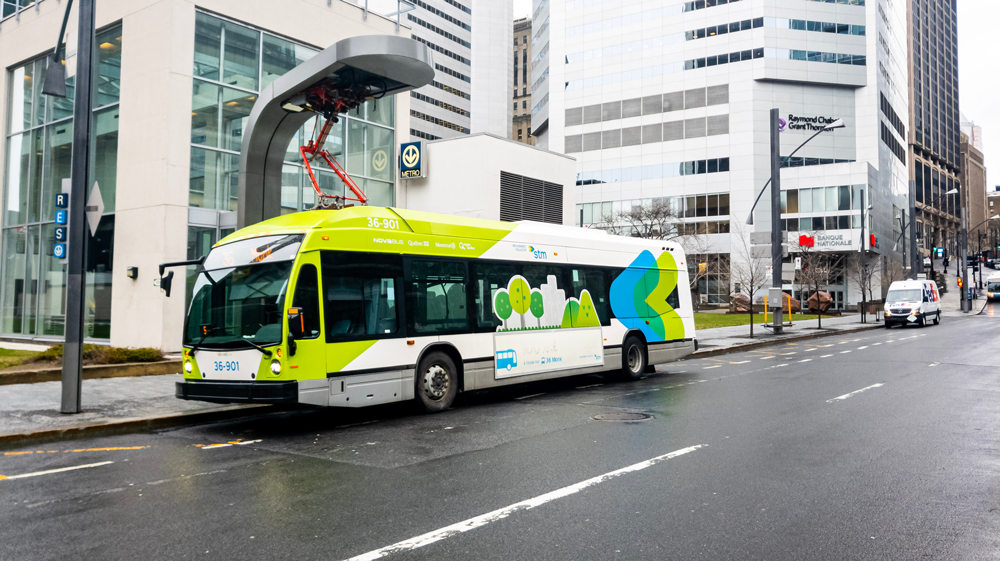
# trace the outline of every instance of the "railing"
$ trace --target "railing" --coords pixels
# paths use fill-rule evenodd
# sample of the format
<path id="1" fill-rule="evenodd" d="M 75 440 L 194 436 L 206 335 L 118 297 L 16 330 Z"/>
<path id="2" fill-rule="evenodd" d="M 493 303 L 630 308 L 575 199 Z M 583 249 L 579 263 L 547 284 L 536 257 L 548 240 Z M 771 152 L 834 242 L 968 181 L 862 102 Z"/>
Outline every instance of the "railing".
<path id="1" fill-rule="evenodd" d="M 401 15 L 410 11 L 413 11 L 416 7 L 415 3 L 407 0 L 395 0 L 396 6 L 396 10 L 395 12 L 379 14 L 389 18 L 396 15 L 396 31 L 399 32 L 401 21 Z M 375 11 L 369 9 L 369 0 L 363 0 L 364 18 L 366 21 L 369 11 Z M 385 0 L 379 3 L 379 5 L 383 5 L 394 0 Z"/>
<path id="2" fill-rule="evenodd" d="M 19 21 L 20 15 L 22 12 L 32 7 L 38 12 L 40 0 L 0 0 L 0 24 L 10 18 L 15 18 L 15 21 Z"/>
<path id="3" fill-rule="evenodd" d="M 765 293 L 764 298 L 764 323 L 767 324 L 768 320 L 768 313 L 767 296 Z M 782 294 L 786 299 L 788 306 L 788 315 L 790 319 L 792 313 L 791 302 L 791 295 L 787 294 Z M 792 324 L 790 320 L 782 324 L 785 326 L 791 326 Z"/>

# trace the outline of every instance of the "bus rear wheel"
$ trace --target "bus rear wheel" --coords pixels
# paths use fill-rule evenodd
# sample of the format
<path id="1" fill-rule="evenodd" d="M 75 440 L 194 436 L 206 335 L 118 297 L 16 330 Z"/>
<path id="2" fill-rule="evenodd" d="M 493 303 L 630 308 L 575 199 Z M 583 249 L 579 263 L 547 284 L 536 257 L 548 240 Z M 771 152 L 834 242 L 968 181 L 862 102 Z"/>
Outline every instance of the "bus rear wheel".
<path id="1" fill-rule="evenodd" d="M 451 407 L 457 394 L 458 384 L 457 370 L 453 361 L 447 354 L 440 352 L 433 352 L 424 357 L 418 366 L 415 377 L 415 393 L 416 399 L 422 410 L 426 412 L 440 412 Z"/>
<path id="2" fill-rule="evenodd" d="M 634 381 L 641 378 L 646 369 L 647 363 L 647 355 L 645 345 L 638 337 L 630 336 L 626 340 L 623 346 L 621 378 L 625 380 Z"/>

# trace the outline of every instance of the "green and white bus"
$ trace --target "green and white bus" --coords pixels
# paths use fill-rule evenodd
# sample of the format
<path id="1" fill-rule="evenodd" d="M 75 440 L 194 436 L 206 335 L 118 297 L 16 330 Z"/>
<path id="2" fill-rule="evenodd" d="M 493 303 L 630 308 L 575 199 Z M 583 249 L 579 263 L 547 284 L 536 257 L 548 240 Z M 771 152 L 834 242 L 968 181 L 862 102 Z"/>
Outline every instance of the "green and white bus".
<path id="1" fill-rule="evenodd" d="M 588 373 L 619 371 L 624 378 L 639 379 L 648 365 L 676 360 L 695 351 L 696 344 L 685 254 L 677 243 L 612 236 L 600 231 L 546 224 L 497 222 L 390 208 L 355 207 L 294 213 L 244 228 L 220 241 L 199 265 L 183 338 L 184 381 L 175 386 L 178 398 L 216 402 L 294 403 L 318 406 L 357 407 L 415 399 L 427 412 L 449 408 L 458 392 Z"/>

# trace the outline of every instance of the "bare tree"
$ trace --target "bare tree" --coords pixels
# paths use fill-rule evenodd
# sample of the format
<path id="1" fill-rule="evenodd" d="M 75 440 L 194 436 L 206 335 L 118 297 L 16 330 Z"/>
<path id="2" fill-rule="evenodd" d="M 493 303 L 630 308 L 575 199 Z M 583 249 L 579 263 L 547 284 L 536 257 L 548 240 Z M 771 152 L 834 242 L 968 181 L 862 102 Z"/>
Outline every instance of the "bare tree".
<path id="1" fill-rule="evenodd" d="M 862 293 L 862 300 L 866 302 L 871 302 L 873 293 L 873 282 L 881 257 L 879 256 L 867 256 L 863 267 L 860 253 L 852 253 L 848 258 L 846 270 L 848 279 L 858 286 Z M 862 321 L 865 321 L 866 315 L 866 309 L 860 309 Z"/>
<path id="2" fill-rule="evenodd" d="M 819 294 L 820 290 L 831 284 L 833 273 L 839 259 L 838 255 L 827 252 L 819 251 L 807 246 L 800 246 L 798 250 L 802 268 L 796 271 L 796 280 L 801 292 L 803 286 L 817 296 L 818 313 L 817 318 L 817 328 L 821 329 L 822 309 Z"/>
<path id="3" fill-rule="evenodd" d="M 891 259 L 883 260 L 882 280 L 881 284 L 883 295 L 888 291 L 889 286 L 894 282 L 906 279 L 908 271 L 903 266 L 901 262 Z"/>
<path id="4" fill-rule="evenodd" d="M 749 228 L 741 221 L 733 221 L 735 236 L 732 237 L 731 262 L 730 269 L 732 281 L 739 284 L 741 291 L 745 290 L 750 302 L 750 337 L 754 338 L 754 316 L 753 299 L 755 294 L 769 282 L 767 271 L 768 259 L 761 259 L 754 257 L 750 240 Z"/>

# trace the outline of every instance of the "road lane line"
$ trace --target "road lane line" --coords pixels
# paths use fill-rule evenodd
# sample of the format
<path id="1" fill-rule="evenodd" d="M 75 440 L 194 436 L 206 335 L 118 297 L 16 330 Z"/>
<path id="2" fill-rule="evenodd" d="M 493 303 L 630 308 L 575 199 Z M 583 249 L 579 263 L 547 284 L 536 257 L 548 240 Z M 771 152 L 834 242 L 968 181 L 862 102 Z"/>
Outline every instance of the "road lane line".
<path id="1" fill-rule="evenodd" d="M 809 362 L 813 360 L 814 359 L 804 359 L 804 360 L 797 361 L 801 363 L 805 362 Z"/>
<path id="2" fill-rule="evenodd" d="M 231 441 L 227 443 L 218 444 L 202 445 L 194 445 L 204 450 L 235 446 L 239 446 L 257 443 L 262 442 L 262 440 L 255 440 L 243 441 L 244 440 Z"/>
<path id="3" fill-rule="evenodd" d="M 547 392 L 543 392 L 541 393 L 531 394 L 529 395 L 517 397 L 513 398 L 516 400 L 521 400 L 535 397 L 543 395 Z"/>
<path id="4" fill-rule="evenodd" d="M 702 369 L 712 369 L 721 367 L 721 365 L 716 365 L 714 366 L 709 366 Z"/>
<path id="5" fill-rule="evenodd" d="M 760 360 L 764 360 L 771 359 L 775 358 L 775 356 L 767 356 L 765 357 L 761 357 Z"/>
<path id="6" fill-rule="evenodd" d="M 751 362 L 748 360 L 743 360 L 745 361 L 730 362 L 730 364 L 743 364 Z"/>
<path id="7" fill-rule="evenodd" d="M 623 468 L 523 501 L 406 540 L 350 558 L 348 561 L 370 561 L 396 553 L 410 551 L 429 545 L 455 535 L 466 532 L 507 517 L 521 510 L 529 510 L 547 503 L 573 494 L 616 477 L 645 469 L 663 461 L 695 451 L 707 445 L 702 444 L 685 448 L 666 454 Z"/>
<path id="8" fill-rule="evenodd" d="M 885 384 L 879 383 L 855 391 L 826 401 L 828 403 L 832 403 L 839 400 L 844 400 L 855 395 L 868 390 L 881 387 Z"/>
<path id="9" fill-rule="evenodd" d="M 808 352 L 817 350 L 817 348 L 808 348 L 810 349 L 806 349 L 805 352 Z"/>
<path id="10" fill-rule="evenodd" d="M 868 346 L 862 346 L 857 349 L 858 350 L 863 350 L 868 348 Z"/>
<path id="11" fill-rule="evenodd" d="M 829 354 L 825 355 L 823 355 L 819 358 L 826 358 L 834 356 L 833 354 Z"/>
<path id="12" fill-rule="evenodd" d="M 874 342 L 872 346 L 877 346 L 883 344 L 879 342 L 876 342 L 875 344 Z"/>
<path id="13" fill-rule="evenodd" d="M 75 470 L 102 466 L 114 463 L 113 461 L 107 461 L 96 463 L 55 469 L 10 476 L 0 476 L 0 480 L 12 480 L 32 477 L 57 473 Z"/>
<path id="14" fill-rule="evenodd" d="M 844 354 L 852 352 L 851 350 L 847 350 L 845 351 L 841 351 L 840 354 Z"/>

